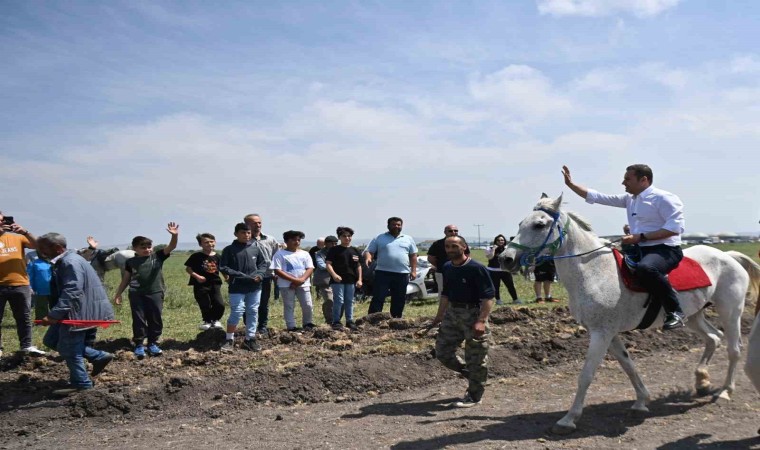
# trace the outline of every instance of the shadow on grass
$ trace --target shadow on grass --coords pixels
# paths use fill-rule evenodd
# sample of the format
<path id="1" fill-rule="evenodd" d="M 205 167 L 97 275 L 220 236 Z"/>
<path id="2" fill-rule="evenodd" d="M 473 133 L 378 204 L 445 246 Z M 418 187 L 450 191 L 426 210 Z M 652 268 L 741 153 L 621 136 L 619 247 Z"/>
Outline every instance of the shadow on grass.
<path id="1" fill-rule="evenodd" d="M 444 447 L 478 443 L 484 441 L 504 441 L 513 442 L 543 438 L 549 441 L 561 441 L 587 437 L 600 436 L 611 438 L 622 436 L 631 428 L 641 424 L 649 418 L 664 417 L 681 414 L 689 410 L 709 405 L 709 401 L 695 400 L 689 391 L 678 391 L 652 401 L 649 406 L 651 412 L 644 414 L 636 413 L 629 410 L 631 401 L 590 405 L 584 408 L 584 413 L 578 424 L 578 430 L 568 436 L 553 435 L 549 431 L 553 424 L 565 415 L 566 411 L 545 412 L 498 417 L 471 415 L 461 416 L 439 420 L 432 419 L 419 422 L 420 425 L 437 424 L 448 422 L 456 423 L 465 421 L 476 422 L 498 422 L 486 424 L 480 429 L 398 443 L 391 448 L 398 449 L 435 449 Z M 359 413 L 343 416 L 345 419 L 366 417 L 373 415 L 398 416 L 404 415 L 435 418 L 438 412 L 451 409 L 449 404 L 457 399 L 438 399 L 419 402 L 385 403 L 368 405 L 362 408 Z"/>

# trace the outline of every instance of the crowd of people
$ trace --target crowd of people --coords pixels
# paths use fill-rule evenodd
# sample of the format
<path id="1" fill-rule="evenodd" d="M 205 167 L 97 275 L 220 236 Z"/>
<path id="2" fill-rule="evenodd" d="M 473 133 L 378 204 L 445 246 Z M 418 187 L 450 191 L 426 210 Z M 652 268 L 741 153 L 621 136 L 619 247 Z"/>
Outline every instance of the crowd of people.
<path id="1" fill-rule="evenodd" d="M 263 234 L 260 214 L 250 214 L 234 227 L 235 240 L 218 255 L 215 250 L 216 238 L 208 232 L 196 236 L 201 250 L 192 254 L 184 263 L 202 317 L 201 329 L 222 328 L 227 331 L 220 351 L 231 352 L 238 348 L 255 352 L 261 349 L 257 338 L 268 335 L 269 303 L 275 281 L 283 301 L 285 325 L 288 331 L 314 328 L 311 282 L 315 286 L 325 320 L 334 328 L 355 330 L 353 307 L 356 289 L 363 286 L 363 267 L 374 267 L 373 292 L 368 313 L 382 312 L 386 296 L 390 295 L 390 316 L 401 318 L 406 304 L 406 285 L 416 278 L 418 249 L 414 239 L 403 233 L 403 220 L 397 216 L 387 219 L 387 231 L 375 237 L 362 254 L 351 245 L 354 230 L 344 226 L 336 228 L 336 235 L 320 239 L 312 253 L 299 249 L 304 232 L 293 230 L 283 232 L 284 249 L 274 237 Z M 7 301 L 16 320 L 21 352 L 30 355 L 46 354 L 32 345 L 31 304 L 34 291 L 35 311 L 40 323 L 49 327 L 42 342 L 60 353 L 70 369 L 70 386 L 57 392 L 62 395 L 93 387 L 92 378 L 104 369 L 115 355 L 94 349 L 98 321 L 112 320 L 115 315 L 102 283 L 93 266 L 74 250 L 68 250 L 65 237 L 54 232 L 37 237 L 0 211 L 0 321 Z M 487 253 L 487 267 L 470 258 L 470 249 L 455 224 L 444 227 L 444 237 L 431 245 L 427 260 L 435 267 L 439 291 L 439 309 L 432 323 L 441 327 L 436 339 L 436 356 L 443 364 L 469 380 L 468 389 L 457 407 L 470 407 L 481 403 L 486 380 L 489 330 L 488 318 L 495 303 L 502 303 L 498 289 L 503 282 L 514 303 L 520 303 L 511 274 L 501 270 L 498 258 L 509 244 L 504 235 L 497 235 Z M 624 236 L 623 243 L 641 245 L 640 277 L 653 294 L 660 297 L 667 313 L 664 329 L 682 327 L 684 319 L 676 296 L 665 276 L 681 258 L 678 237 L 683 230 L 682 205 L 675 195 L 651 188 L 652 172 L 646 165 L 628 166 L 624 179 L 627 194 L 616 196 L 602 194 L 573 182 L 568 167 L 562 167 L 565 183 L 588 202 L 628 208 L 632 233 Z M 127 287 L 132 319 L 133 352 L 137 359 L 163 354 L 159 344 L 163 329 L 163 302 L 166 289 L 161 268 L 178 243 L 179 225 L 171 221 L 166 228 L 171 237 L 167 246 L 154 252 L 152 239 L 138 235 L 131 241 L 135 256 L 126 261 L 125 271 L 113 299 L 119 305 Z M 556 275 L 552 261 L 535 268 L 535 302 L 556 301 L 549 288 Z M 225 307 L 220 287 L 227 281 L 230 311 L 225 327 L 221 322 Z M 24 249 L 36 249 L 43 261 L 24 265 Z M 242 319 L 245 326 L 244 340 L 236 347 L 235 332 Z M 301 308 L 301 329 L 295 321 L 296 298 Z M 91 362 L 93 371 L 88 375 L 83 360 Z M 464 340 L 464 360 L 456 354 Z"/>

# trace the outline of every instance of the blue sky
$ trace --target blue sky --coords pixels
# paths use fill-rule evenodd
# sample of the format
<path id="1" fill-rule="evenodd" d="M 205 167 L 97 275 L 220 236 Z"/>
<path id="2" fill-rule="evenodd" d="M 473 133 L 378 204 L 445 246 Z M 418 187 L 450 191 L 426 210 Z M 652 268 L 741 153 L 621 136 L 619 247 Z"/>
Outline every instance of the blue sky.
<path id="1" fill-rule="evenodd" d="M 60 231 L 78 245 L 91 233 L 105 243 L 124 243 L 137 233 L 163 239 L 163 225 L 171 219 L 180 223 L 184 242 L 202 230 L 229 241 L 234 224 L 249 212 L 262 213 L 268 234 L 299 228 L 310 239 L 333 232 L 337 225 L 351 225 L 363 239 L 383 231 L 388 216 L 402 216 L 412 236 L 435 237 L 452 221 L 470 236 L 479 222 L 484 236 L 513 233 L 540 195 L 566 193 L 567 206 L 588 218 L 600 234 L 617 233 L 626 217 L 622 210 L 586 205 L 563 186 L 560 167 L 567 163 L 577 181 L 608 193 L 622 192 L 623 168 L 635 162 L 653 166 L 656 185 L 680 195 L 686 204 L 687 232 L 757 231 L 760 208 L 756 187 L 760 130 L 760 55 L 757 50 L 760 4 L 751 1 L 731 2 L 660 0 L 528 0 L 509 2 L 294 2 L 0 2 L 0 164 L 4 169 L 1 209 L 34 232 Z"/>

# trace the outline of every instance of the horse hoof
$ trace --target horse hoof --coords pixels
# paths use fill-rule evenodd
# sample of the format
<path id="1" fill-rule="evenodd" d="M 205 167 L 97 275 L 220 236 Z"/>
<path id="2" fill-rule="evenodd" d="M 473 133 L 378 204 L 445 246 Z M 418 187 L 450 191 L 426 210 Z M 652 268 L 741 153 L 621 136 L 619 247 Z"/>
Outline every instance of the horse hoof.
<path id="1" fill-rule="evenodd" d="M 559 423 L 555 423 L 550 431 L 554 434 L 561 435 L 567 435 L 575 431 L 576 427 L 574 426 L 560 425 Z"/>
<path id="2" fill-rule="evenodd" d="M 722 390 L 719 394 L 714 397 L 714 401 L 717 402 L 730 402 L 731 398 L 729 392 L 725 390 Z"/>
<path id="3" fill-rule="evenodd" d="M 630 410 L 633 414 L 638 415 L 643 415 L 649 413 L 649 411 L 648 407 L 644 406 L 645 405 L 639 406 L 633 405 Z"/>

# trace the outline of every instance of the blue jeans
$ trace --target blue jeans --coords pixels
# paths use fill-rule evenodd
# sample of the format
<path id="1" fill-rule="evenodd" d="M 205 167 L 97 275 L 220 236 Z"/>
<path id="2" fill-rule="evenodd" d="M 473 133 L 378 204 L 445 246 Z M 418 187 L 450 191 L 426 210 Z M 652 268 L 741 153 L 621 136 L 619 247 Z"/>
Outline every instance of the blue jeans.
<path id="1" fill-rule="evenodd" d="M 336 283 L 331 285 L 333 296 L 332 318 L 333 323 L 341 322 L 340 321 L 343 309 L 345 310 L 346 323 L 353 322 L 353 302 L 355 294 L 355 284 L 338 284 Z"/>
<path id="2" fill-rule="evenodd" d="M 262 293 L 262 289 L 257 289 L 247 293 L 229 293 L 230 307 L 230 314 L 227 321 L 227 326 L 237 326 L 244 312 L 245 314 L 246 337 L 249 339 L 255 338 L 257 327 L 259 309 Z"/>
<path id="3" fill-rule="evenodd" d="M 70 386 L 80 388 L 91 388 L 93 384 L 89 377 L 83 360 L 86 359 L 92 363 L 102 359 L 107 356 L 106 352 L 100 351 L 93 348 L 88 345 L 95 341 L 96 332 L 96 328 L 79 331 L 73 331 L 71 326 L 58 324 L 53 324 L 48 329 L 43 339 L 44 346 L 57 350 L 61 356 L 66 362 L 70 372 Z"/>
<path id="4" fill-rule="evenodd" d="M 368 313 L 370 314 L 382 311 L 387 293 L 390 289 L 391 300 L 390 313 L 392 317 L 397 318 L 402 317 L 406 299 L 406 289 L 410 279 L 410 273 L 399 273 L 376 270 L 375 274 L 373 290 L 373 297 L 370 304 Z"/>

